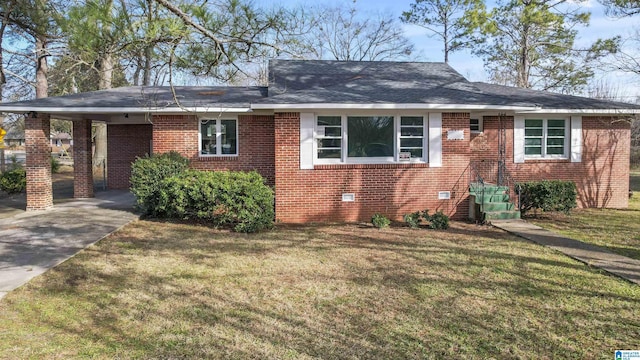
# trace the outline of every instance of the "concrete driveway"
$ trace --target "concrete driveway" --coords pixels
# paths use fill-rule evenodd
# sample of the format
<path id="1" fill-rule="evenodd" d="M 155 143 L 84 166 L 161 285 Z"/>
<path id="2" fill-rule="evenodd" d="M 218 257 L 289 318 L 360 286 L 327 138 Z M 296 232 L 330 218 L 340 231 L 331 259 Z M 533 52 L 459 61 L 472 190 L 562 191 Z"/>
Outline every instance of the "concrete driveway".
<path id="1" fill-rule="evenodd" d="M 96 198 L 79 200 L 69 199 L 56 202 L 52 210 L 32 212 L 25 212 L 11 206 L 0 207 L 0 299 L 9 292 L 71 257 L 78 252 L 139 217 L 132 212 L 135 197 L 128 191 L 103 191 L 96 193 Z"/>

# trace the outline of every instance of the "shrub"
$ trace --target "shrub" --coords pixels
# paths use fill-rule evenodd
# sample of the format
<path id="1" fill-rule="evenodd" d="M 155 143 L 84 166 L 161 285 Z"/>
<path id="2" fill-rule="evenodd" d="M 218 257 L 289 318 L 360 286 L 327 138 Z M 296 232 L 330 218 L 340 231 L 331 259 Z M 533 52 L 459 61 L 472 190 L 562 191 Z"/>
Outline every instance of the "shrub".
<path id="1" fill-rule="evenodd" d="M 404 216 L 404 221 L 412 228 L 418 228 L 422 219 L 421 220 L 421 215 L 419 211 L 415 211 L 417 212 L 406 214 Z"/>
<path id="2" fill-rule="evenodd" d="M 242 172 L 222 171 L 218 172 L 191 170 L 186 170 L 180 173 L 165 179 L 158 185 L 157 200 L 151 210 L 152 214 L 162 217 L 203 220 L 212 222 L 215 226 L 231 226 L 236 232 L 254 232 L 273 227 L 275 214 L 273 190 L 265 184 L 263 178 L 256 172 Z"/>
<path id="3" fill-rule="evenodd" d="M 1 190 L 9 194 L 20 193 L 25 191 L 26 187 L 26 171 L 21 167 L 16 167 L 8 171 L 3 172 L 0 176 L 0 190 Z"/>
<path id="4" fill-rule="evenodd" d="M 385 216 L 379 213 L 375 213 L 372 217 L 371 221 L 374 226 L 379 229 L 388 227 L 391 223 L 391 221 Z"/>
<path id="5" fill-rule="evenodd" d="M 432 215 L 429 214 L 429 210 L 425 210 L 422 214 L 423 218 L 429 223 L 429 228 L 434 229 L 441 230 L 445 230 L 449 228 L 449 217 L 440 210 Z"/>
<path id="6" fill-rule="evenodd" d="M 570 181 L 550 180 L 544 180 L 542 181 L 534 181 L 517 184 L 517 187 L 520 192 L 520 198 L 521 210 L 523 214 L 533 209 L 540 209 L 543 211 L 561 211 L 565 213 L 569 213 L 571 209 L 575 208 L 577 204 L 576 200 L 577 196 L 577 191 L 575 183 Z"/>
<path id="7" fill-rule="evenodd" d="M 58 173 L 60 169 L 61 164 L 60 163 L 56 158 L 52 156 L 51 159 L 51 169 L 52 173 Z"/>
<path id="8" fill-rule="evenodd" d="M 183 157 L 177 152 L 168 152 L 170 153 L 156 154 L 136 159 L 132 166 L 132 172 L 130 180 L 132 193 L 136 196 L 136 208 L 144 214 L 155 215 L 154 210 L 157 206 L 158 193 L 161 182 L 165 179 L 182 172 L 188 168 L 189 160 Z"/>

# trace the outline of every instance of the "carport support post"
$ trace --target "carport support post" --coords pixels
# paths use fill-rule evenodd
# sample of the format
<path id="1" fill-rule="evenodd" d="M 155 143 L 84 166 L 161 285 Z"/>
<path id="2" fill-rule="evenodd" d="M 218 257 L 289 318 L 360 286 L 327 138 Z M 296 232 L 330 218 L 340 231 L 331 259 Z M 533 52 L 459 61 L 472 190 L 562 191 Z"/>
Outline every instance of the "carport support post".
<path id="1" fill-rule="evenodd" d="M 89 198 L 94 196 L 92 160 L 91 120 L 73 120 L 73 148 L 74 170 L 74 198 Z"/>
<path id="2" fill-rule="evenodd" d="M 28 211 L 49 209 L 53 207 L 52 181 L 51 170 L 50 125 L 50 114 L 38 114 L 34 112 L 30 112 L 25 119 L 25 137 L 26 159 L 26 210 Z"/>

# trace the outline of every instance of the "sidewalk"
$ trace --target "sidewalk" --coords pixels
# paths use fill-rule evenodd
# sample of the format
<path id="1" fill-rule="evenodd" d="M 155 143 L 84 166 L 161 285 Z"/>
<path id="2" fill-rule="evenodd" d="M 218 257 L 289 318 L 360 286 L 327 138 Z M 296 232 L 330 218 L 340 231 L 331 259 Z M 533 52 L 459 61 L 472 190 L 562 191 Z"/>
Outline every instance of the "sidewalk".
<path id="1" fill-rule="evenodd" d="M 52 210 L 30 212 L 18 211 L 5 212 L 0 210 L 0 299 L 12 290 L 26 283 L 31 279 L 73 256 L 79 251 L 96 242 L 139 217 L 132 212 L 134 199 L 133 195 L 127 191 L 105 191 L 96 193 L 96 198 L 86 199 L 72 199 L 56 202 Z"/>
<path id="2" fill-rule="evenodd" d="M 597 267 L 634 283 L 640 285 L 640 261 L 612 253 L 600 247 L 564 237 L 527 222 L 520 220 L 497 220 L 490 223 L 496 227 L 542 245 L 546 246 L 563 253 L 568 256 L 591 266 Z"/>

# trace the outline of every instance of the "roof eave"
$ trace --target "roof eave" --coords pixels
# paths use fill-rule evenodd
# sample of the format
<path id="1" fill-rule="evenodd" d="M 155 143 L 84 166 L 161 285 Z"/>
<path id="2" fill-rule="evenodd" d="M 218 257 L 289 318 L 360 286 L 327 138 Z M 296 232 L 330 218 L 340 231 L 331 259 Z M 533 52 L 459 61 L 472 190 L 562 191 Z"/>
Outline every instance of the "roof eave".
<path id="1" fill-rule="evenodd" d="M 159 114 L 194 113 L 218 113 L 222 112 L 226 113 L 230 112 L 241 113 L 250 112 L 253 110 L 249 107 L 232 107 L 210 106 L 184 107 L 165 107 L 161 108 L 143 107 L 68 107 L 34 106 L 22 106 L 0 105 L 0 112 L 13 113 L 21 113 L 36 112 L 52 114 L 67 114 L 71 113 L 80 114 L 119 114 L 124 113 L 135 114 L 139 113 L 144 114 L 148 113 Z"/>
<path id="2" fill-rule="evenodd" d="M 453 110 L 457 111 L 462 110 L 485 110 L 508 111 L 519 111 L 534 110 L 534 107 L 491 105 L 452 104 L 438 104 L 416 103 L 282 103 L 278 104 L 258 103 L 254 103 L 250 107 L 255 110 L 316 109 L 322 110 L 333 109 L 361 109 L 384 110 Z"/>
<path id="3" fill-rule="evenodd" d="M 574 114 L 578 115 L 582 114 L 587 115 L 634 115 L 640 113 L 640 109 L 553 109 L 538 108 L 531 110 L 526 110 L 516 111 L 516 114 Z"/>

